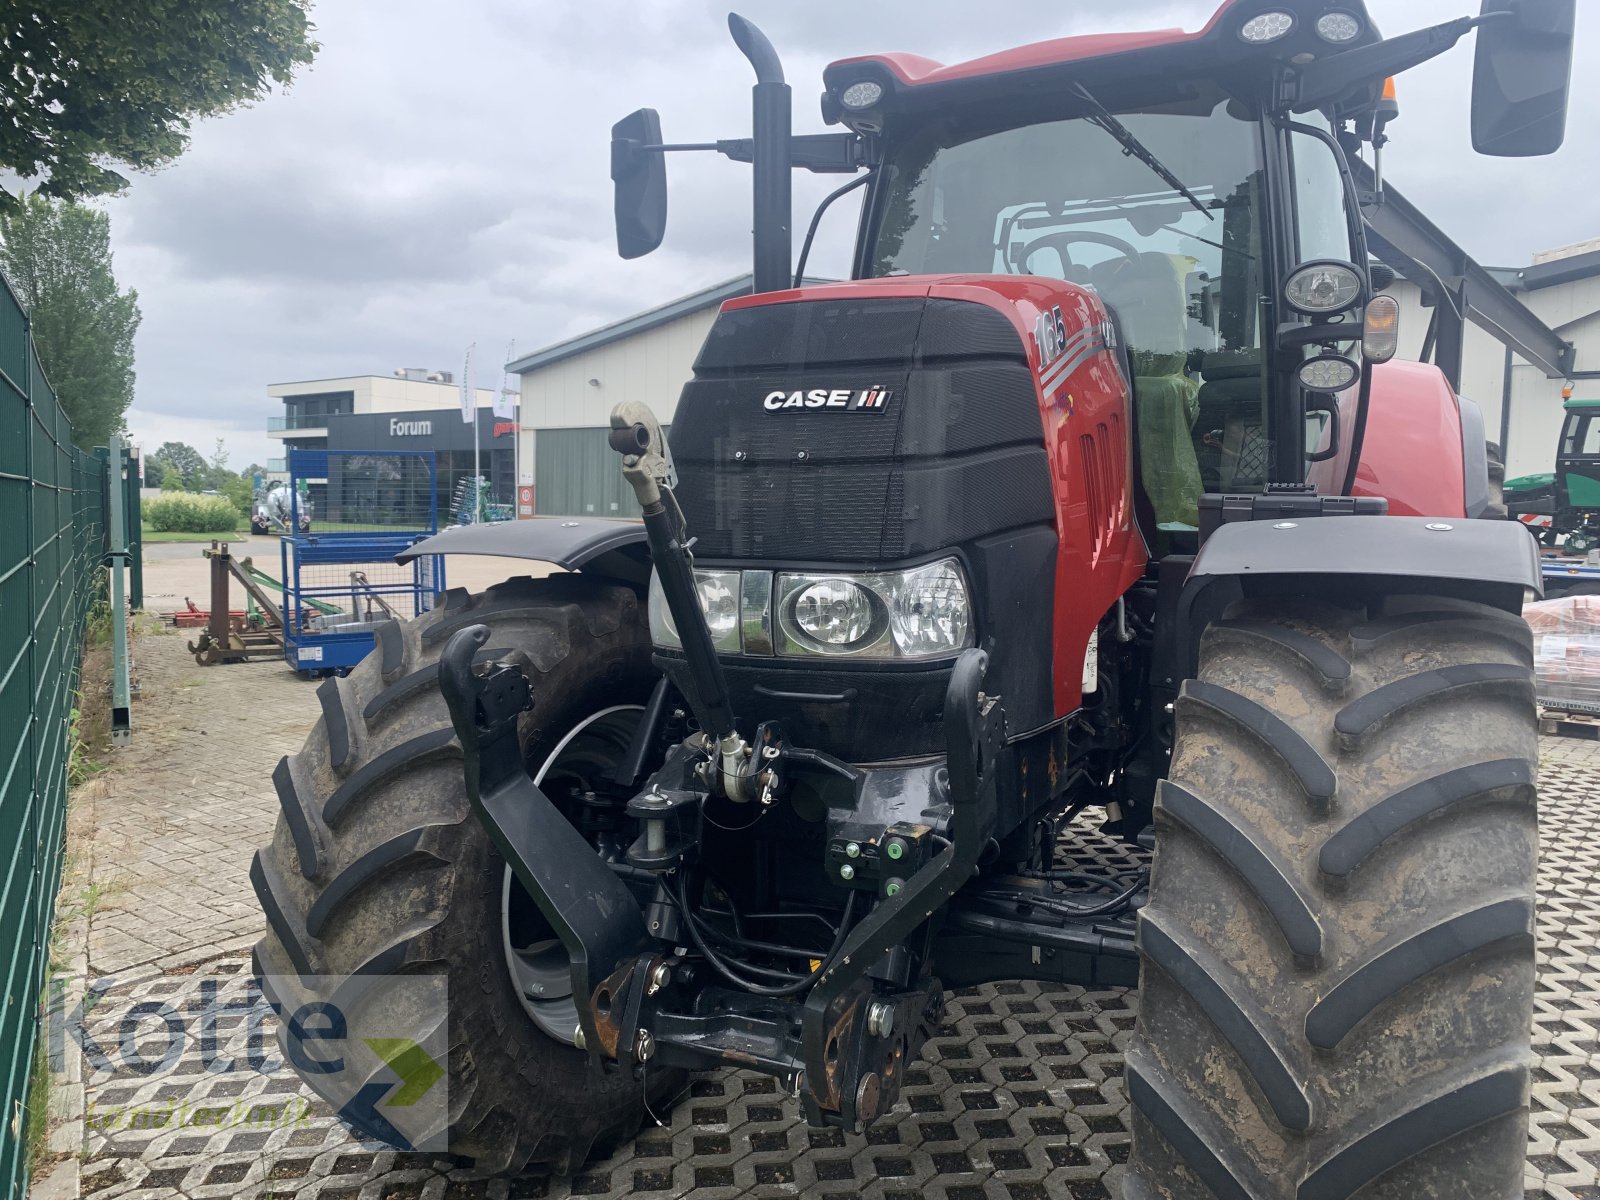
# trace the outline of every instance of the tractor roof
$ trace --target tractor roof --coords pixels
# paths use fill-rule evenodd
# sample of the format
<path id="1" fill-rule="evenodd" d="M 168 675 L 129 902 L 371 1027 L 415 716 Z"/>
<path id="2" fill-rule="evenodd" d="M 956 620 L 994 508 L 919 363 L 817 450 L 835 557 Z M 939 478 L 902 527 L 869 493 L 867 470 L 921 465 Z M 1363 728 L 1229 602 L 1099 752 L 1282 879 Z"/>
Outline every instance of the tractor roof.
<path id="1" fill-rule="evenodd" d="M 1588 398 L 1575 398 L 1565 400 L 1564 406 L 1567 411 L 1583 411 L 1600 409 L 1600 397 Z"/>
<path id="2" fill-rule="evenodd" d="M 1358 16 L 1364 27 L 1361 37 L 1351 45 L 1368 45 L 1379 37 L 1362 0 L 1225 0 L 1204 27 L 1194 32 L 1174 28 L 1146 31 L 1075 36 L 1039 42 L 949 65 L 916 54 L 892 53 L 858 56 L 835 61 L 826 68 L 825 79 L 830 90 L 840 89 L 857 79 L 875 78 L 890 84 L 904 102 L 926 88 L 928 96 L 946 91 L 943 85 L 972 86 L 1010 82 L 1003 77 L 1025 75 L 1027 83 L 1042 83 L 1065 67 L 1154 51 L 1147 64 L 1154 73 L 1192 64 L 1199 71 L 1301 51 L 1327 53 L 1328 47 L 1308 32 L 1318 16 L 1336 10 Z M 1268 46 L 1250 46 L 1239 39 L 1239 30 L 1248 19 L 1267 11 L 1288 11 L 1297 18 L 1295 33 Z"/>

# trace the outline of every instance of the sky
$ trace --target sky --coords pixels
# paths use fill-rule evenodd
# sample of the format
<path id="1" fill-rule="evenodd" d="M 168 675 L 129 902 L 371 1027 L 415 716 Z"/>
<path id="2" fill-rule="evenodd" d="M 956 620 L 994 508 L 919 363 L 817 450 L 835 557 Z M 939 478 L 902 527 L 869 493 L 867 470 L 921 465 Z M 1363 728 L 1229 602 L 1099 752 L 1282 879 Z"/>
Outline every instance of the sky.
<path id="1" fill-rule="evenodd" d="M 699 0 L 322 0 L 311 10 L 322 52 L 291 86 L 250 107 L 195 125 L 188 153 L 156 174 L 134 174 L 129 191 L 109 201 L 117 278 L 137 289 L 144 317 L 136 345 L 137 388 L 128 426 L 146 449 L 180 439 L 209 455 L 220 436 L 236 469 L 282 453 L 265 434 L 269 383 L 420 368 L 460 371 L 467 345 L 476 344 L 477 384 L 495 387 L 509 346 L 521 355 L 749 270 L 749 168 L 709 154 L 669 156 L 670 216 L 665 245 L 650 257 L 625 263 L 615 256 L 609 173 L 609 126 L 638 106 L 658 108 L 668 141 L 748 136 L 750 70 L 727 36 L 724 5 Z M 1401 112 L 1385 162 L 1387 178 L 1480 261 L 1496 266 L 1524 265 L 1534 252 L 1600 236 L 1600 148 L 1592 136 L 1600 55 L 1600 25 L 1580 30 L 1568 143 L 1556 157 L 1502 161 L 1474 156 L 1468 136 L 1471 42 L 1401 78 Z M 738 0 L 778 48 L 794 91 L 795 132 L 824 132 L 817 105 L 825 63 L 861 53 L 906 50 L 951 63 L 1032 41 L 1084 33 L 1204 25 L 1216 5 L 1207 0 L 1125 0 L 1109 5 L 1011 0 Z M 1477 10 L 1474 0 L 1367 0 L 1371 13 L 1389 36 Z M 808 274 L 846 276 L 854 203 L 830 211 Z M 841 180 L 796 172 L 795 227 L 803 231 L 817 200 Z"/>

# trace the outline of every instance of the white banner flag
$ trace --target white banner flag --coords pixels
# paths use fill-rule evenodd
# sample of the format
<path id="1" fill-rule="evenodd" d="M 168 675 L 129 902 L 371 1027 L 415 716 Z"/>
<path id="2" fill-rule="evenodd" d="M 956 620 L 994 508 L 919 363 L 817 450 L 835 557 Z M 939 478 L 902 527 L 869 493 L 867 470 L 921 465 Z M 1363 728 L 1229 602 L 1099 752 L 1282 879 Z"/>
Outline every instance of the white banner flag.
<path id="1" fill-rule="evenodd" d="M 493 401 L 493 410 L 496 418 L 503 420 L 515 420 L 520 389 L 520 377 L 508 371 L 504 375 L 502 386 Z M 514 360 L 515 350 L 514 340 L 508 347 L 505 360 L 508 365 Z"/>
<path id="2" fill-rule="evenodd" d="M 467 347 L 460 386 L 463 423 L 475 424 L 476 416 L 476 398 L 472 378 L 472 356 L 475 343 Z"/>

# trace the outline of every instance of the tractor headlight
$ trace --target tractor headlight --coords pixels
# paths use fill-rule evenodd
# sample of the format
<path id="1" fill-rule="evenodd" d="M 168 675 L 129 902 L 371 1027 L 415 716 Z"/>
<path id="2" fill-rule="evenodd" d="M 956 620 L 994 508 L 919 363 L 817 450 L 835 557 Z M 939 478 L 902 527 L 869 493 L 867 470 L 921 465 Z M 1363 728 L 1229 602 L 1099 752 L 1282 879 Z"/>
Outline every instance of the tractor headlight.
<path id="1" fill-rule="evenodd" d="M 958 561 L 951 559 L 903 571 L 853 575 L 779 574 L 775 588 L 779 655 L 923 660 L 947 657 L 972 644 L 973 623 L 968 589 Z"/>
<path id="2" fill-rule="evenodd" d="M 880 622 L 871 594 L 859 585 L 846 579 L 824 579 L 806 586 L 793 600 L 793 623 L 802 634 L 823 646 L 847 647 L 865 639 Z"/>
<path id="3" fill-rule="evenodd" d="M 740 572 L 696 569 L 696 588 L 715 648 L 720 652 L 737 653 L 740 649 Z M 681 640 L 656 575 L 652 573 L 648 601 L 648 618 L 653 642 L 658 645 L 680 647 Z"/>
<path id="4" fill-rule="evenodd" d="M 935 657 L 964 648 L 970 643 L 971 615 L 965 583 L 957 564 L 948 560 L 886 578 L 891 631 L 897 648 L 904 657 Z"/>
<path id="5" fill-rule="evenodd" d="M 1351 264 L 1332 261 L 1318 261 L 1302 265 L 1289 276 L 1285 286 L 1285 298 L 1290 306 L 1299 312 L 1314 316 L 1326 316 L 1346 311 L 1359 305 L 1365 291 L 1359 270 Z"/>
<path id="6" fill-rule="evenodd" d="M 866 573 L 782 573 L 695 569 L 697 591 L 717 652 L 760 656 L 927 660 L 950 657 L 974 643 L 974 622 L 968 588 L 958 560 L 949 559 L 901 571 Z M 652 575 L 648 605 L 652 641 L 663 648 L 681 648 L 681 641 L 657 579 Z"/>

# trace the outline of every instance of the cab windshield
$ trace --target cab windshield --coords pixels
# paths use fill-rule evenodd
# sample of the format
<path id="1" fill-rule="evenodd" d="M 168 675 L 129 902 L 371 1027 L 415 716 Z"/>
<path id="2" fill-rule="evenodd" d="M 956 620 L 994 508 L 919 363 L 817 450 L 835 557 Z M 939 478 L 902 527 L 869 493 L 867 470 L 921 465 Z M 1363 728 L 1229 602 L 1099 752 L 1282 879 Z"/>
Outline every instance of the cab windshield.
<path id="1" fill-rule="evenodd" d="M 1000 128 L 971 121 L 937 120 L 888 145 L 884 195 L 869 261 L 873 275 L 972 273 L 1028 274 L 1065 280 L 1094 289 L 1111 310 L 1132 353 L 1142 479 L 1158 525 L 1169 532 L 1194 528 L 1201 493 L 1258 491 L 1268 476 L 1267 373 L 1261 297 L 1268 292 L 1263 248 L 1265 203 L 1257 124 L 1239 102 L 1216 94 L 1149 111 L 1113 106 L 1121 123 L 1194 195 L 1191 201 L 1108 132 L 1082 116 Z"/>

